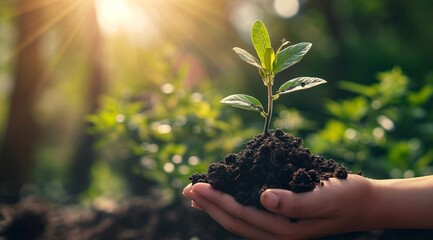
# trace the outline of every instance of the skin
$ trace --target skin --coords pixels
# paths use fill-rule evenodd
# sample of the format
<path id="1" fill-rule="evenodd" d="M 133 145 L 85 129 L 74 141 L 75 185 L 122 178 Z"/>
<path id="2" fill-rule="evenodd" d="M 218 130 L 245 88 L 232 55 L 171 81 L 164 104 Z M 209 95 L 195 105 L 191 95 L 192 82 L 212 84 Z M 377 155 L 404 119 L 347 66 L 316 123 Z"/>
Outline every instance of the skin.
<path id="1" fill-rule="evenodd" d="M 312 191 L 304 193 L 294 193 L 290 191 L 279 189 L 269 189 L 261 194 L 261 203 L 269 211 L 259 210 L 254 207 L 241 205 L 231 196 L 222 192 L 214 190 L 209 184 L 204 183 L 190 184 L 184 188 L 183 194 L 190 199 L 192 207 L 199 209 L 207 213 L 227 230 L 237 235 L 250 239 L 308 239 L 338 234 L 338 233 L 384 229 L 433 229 L 433 180 L 433 176 L 404 179 L 376 180 L 350 174 L 346 181 L 332 178 L 328 181 L 324 181 L 324 186 L 319 186 Z M 299 219 L 295 222 L 288 220 L 294 218 Z"/>

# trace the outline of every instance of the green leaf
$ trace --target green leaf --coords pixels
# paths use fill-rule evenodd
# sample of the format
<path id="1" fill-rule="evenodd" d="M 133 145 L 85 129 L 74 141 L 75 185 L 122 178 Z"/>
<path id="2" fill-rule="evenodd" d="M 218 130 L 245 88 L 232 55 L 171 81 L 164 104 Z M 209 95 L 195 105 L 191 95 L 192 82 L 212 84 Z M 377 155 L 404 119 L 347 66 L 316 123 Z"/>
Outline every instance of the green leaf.
<path id="1" fill-rule="evenodd" d="M 272 71 L 273 63 L 275 59 L 275 55 L 273 49 L 271 48 L 266 48 L 265 53 L 265 57 L 264 61 L 265 69 L 269 70 L 267 71 Z"/>
<path id="2" fill-rule="evenodd" d="M 281 86 L 277 92 L 277 94 L 284 94 L 295 91 L 302 90 L 316 86 L 327 82 L 323 79 L 311 77 L 299 77 L 288 81 Z"/>
<path id="3" fill-rule="evenodd" d="M 313 44 L 304 42 L 303 43 L 299 43 L 294 45 L 289 46 L 281 51 L 277 52 L 276 56 L 276 60 L 273 67 L 274 71 L 275 74 L 282 71 L 295 64 L 298 63 L 309 50 Z"/>
<path id="4" fill-rule="evenodd" d="M 254 47 L 261 62 L 263 67 L 264 67 L 265 57 L 265 52 L 267 48 L 271 48 L 271 43 L 269 35 L 267 30 L 263 22 L 259 20 L 257 20 L 254 24 L 251 30 L 251 36 Z"/>
<path id="5" fill-rule="evenodd" d="M 237 47 L 233 48 L 233 49 L 238 55 L 242 60 L 260 69 L 262 68 L 259 61 L 252 55 L 245 50 Z"/>
<path id="6" fill-rule="evenodd" d="M 223 98 L 220 102 L 231 106 L 248 110 L 253 111 L 263 112 L 265 110 L 264 109 L 260 101 L 253 97 L 248 95 L 242 94 L 236 94 Z"/>

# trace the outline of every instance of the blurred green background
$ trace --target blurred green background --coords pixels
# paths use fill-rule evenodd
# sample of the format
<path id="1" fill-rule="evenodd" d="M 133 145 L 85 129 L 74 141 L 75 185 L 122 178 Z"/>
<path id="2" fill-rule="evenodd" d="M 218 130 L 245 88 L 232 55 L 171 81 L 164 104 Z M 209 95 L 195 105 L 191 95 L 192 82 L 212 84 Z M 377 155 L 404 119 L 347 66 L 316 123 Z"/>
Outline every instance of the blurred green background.
<path id="1" fill-rule="evenodd" d="M 257 70 L 238 58 L 231 48 L 240 47 L 254 53 L 249 34 L 254 21 L 259 18 L 265 23 L 275 47 L 284 38 L 294 43 L 310 41 L 314 45 L 302 61 L 276 77 L 276 86 L 294 77 L 311 76 L 326 79 L 329 84 L 281 97 L 276 103 L 272 128 L 280 128 L 304 139 L 304 144 L 314 152 L 342 162 L 355 172 L 361 171 L 370 178 L 397 178 L 433 174 L 433 113 L 429 110 L 433 100 L 433 29 L 430 25 L 433 8 L 433 1 L 373 0 L 218 0 L 95 0 L 7 0 L 0 2 L 0 201 L 12 203 L 29 196 L 40 196 L 53 202 L 68 203 L 101 204 L 121 201 L 134 196 L 157 194 L 169 202 L 181 201 L 181 190 L 192 173 L 205 170 L 211 162 L 220 160 L 226 154 L 239 150 L 247 140 L 262 131 L 263 119 L 258 114 L 223 106 L 218 102 L 222 97 L 235 93 L 247 93 L 263 100 L 267 96 Z"/>

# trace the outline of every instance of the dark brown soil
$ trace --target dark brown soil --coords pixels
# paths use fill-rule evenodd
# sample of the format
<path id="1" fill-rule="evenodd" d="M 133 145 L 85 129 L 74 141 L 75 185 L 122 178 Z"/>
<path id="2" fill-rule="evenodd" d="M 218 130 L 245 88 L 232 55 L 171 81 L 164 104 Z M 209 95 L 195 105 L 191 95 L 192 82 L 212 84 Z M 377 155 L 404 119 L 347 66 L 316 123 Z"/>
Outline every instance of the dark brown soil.
<path id="1" fill-rule="evenodd" d="M 5 240 L 56 240 L 60 239 L 65 240 L 185 240 L 189 239 L 204 240 L 238 240 L 242 239 L 226 231 L 208 216 L 200 211 L 193 209 L 187 204 L 179 203 L 161 206 L 155 198 L 138 198 L 125 203 L 113 212 L 109 212 L 93 209 L 84 209 L 73 206 L 60 206 L 42 202 L 25 202 L 15 205 L 0 205 L 0 239 Z M 382 231 L 347 233 L 319 239 L 323 240 L 406 240 L 410 239 L 423 240 L 433 240 L 433 230 L 388 230 Z"/>
<path id="2" fill-rule="evenodd" d="M 330 178 L 346 179 L 349 172 L 347 168 L 331 159 L 326 159 L 318 155 L 314 155 L 307 148 L 303 147 L 303 142 L 301 138 L 298 138 L 279 129 L 271 131 L 270 135 L 259 134 L 247 143 L 244 149 L 237 153 L 228 154 L 221 162 L 212 163 L 209 167 L 208 172 L 200 174 L 199 173 L 193 174 L 190 178 L 193 184 L 200 182 L 205 182 L 211 184 L 213 188 L 227 193 L 231 195 L 239 202 L 245 205 L 252 205 L 262 209 L 259 198 L 261 193 L 268 188 L 276 188 L 285 189 L 299 193 L 313 190 L 317 185 Z"/>
<path id="3" fill-rule="evenodd" d="M 134 240 L 164 240 L 203 239 L 216 240 L 225 239 L 229 240 L 238 238 L 226 231 L 209 217 L 192 208 L 186 204 L 180 203 L 161 206 L 158 200 L 151 198 L 138 198 L 127 202 L 111 212 L 89 208 L 82 208 L 75 206 L 58 206 L 44 202 L 26 202 L 15 205 L 0 205 L 0 240 L 33 240 L 37 239 L 44 240 Z"/>

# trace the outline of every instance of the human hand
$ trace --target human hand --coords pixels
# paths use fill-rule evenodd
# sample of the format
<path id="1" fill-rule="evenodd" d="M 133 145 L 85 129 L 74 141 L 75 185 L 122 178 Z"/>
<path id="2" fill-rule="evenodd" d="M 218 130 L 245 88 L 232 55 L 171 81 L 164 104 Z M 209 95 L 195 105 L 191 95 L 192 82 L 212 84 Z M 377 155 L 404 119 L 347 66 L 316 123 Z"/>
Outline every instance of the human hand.
<path id="1" fill-rule="evenodd" d="M 261 194 L 261 203 L 269 211 L 259 210 L 255 207 L 245 206 L 235 201 L 233 197 L 222 192 L 214 190 L 209 184 L 199 183 L 185 187 L 183 194 L 192 200 L 192 206 L 206 212 L 227 230 L 235 234 L 251 239 L 305 239 L 336 234 L 344 232 L 364 230 L 370 229 L 374 224 L 371 220 L 369 206 L 374 204 L 377 194 L 370 179 L 356 175 L 349 175 L 348 179 L 342 180 L 332 178 L 324 182 L 324 186 L 319 186 L 311 192 L 297 193 L 281 189 L 269 189 Z M 298 219 L 295 223 L 290 219 Z"/>

